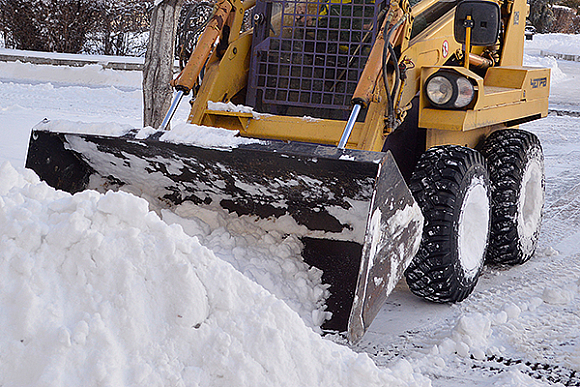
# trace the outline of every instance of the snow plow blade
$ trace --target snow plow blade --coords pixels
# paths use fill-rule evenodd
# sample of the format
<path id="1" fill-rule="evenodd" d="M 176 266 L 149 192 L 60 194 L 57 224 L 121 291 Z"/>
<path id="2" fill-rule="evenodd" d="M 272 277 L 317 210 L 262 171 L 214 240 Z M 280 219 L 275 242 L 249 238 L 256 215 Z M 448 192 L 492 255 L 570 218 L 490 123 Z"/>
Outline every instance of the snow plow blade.
<path id="1" fill-rule="evenodd" d="M 136 130 L 118 137 L 75 133 L 60 133 L 43 130 L 43 123 L 32 130 L 26 165 L 53 187 L 73 193 L 87 189 L 106 190 L 123 190 L 143 197 L 149 201 L 153 209 L 170 207 L 188 201 L 201 205 L 218 205 L 239 215 L 255 215 L 263 218 L 290 215 L 301 228 L 301 239 L 304 245 L 303 256 L 306 262 L 323 270 L 323 282 L 330 284 L 331 297 L 326 302 L 332 318 L 323 325 L 323 329 L 348 333 L 349 340 L 354 343 L 360 339 L 409 264 L 419 246 L 423 222 L 423 218 L 390 153 L 370 152 L 293 142 L 244 140 L 234 146 L 220 145 L 210 147 L 164 141 L 165 132 L 155 132 L 145 136 Z"/>

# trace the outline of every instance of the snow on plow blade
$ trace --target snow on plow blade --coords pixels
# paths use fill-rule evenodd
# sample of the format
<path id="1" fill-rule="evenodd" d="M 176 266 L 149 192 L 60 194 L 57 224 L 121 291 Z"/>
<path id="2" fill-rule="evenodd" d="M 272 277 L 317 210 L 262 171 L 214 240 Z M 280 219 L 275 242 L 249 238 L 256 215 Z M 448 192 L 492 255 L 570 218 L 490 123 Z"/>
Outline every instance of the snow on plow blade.
<path id="1" fill-rule="evenodd" d="M 44 130 L 41 124 L 32 131 L 26 165 L 51 186 L 73 193 L 87 189 L 105 190 L 120 189 L 142 196 L 150 202 L 153 208 L 168 207 L 188 201 L 202 205 L 220 205 L 227 210 L 265 218 L 290 215 L 300 227 L 304 261 L 323 270 L 323 282 L 330 284 L 331 295 L 327 302 L 328 311 L 334 313 L 322 328 L 344 332 L 348 330 L 349 340 L 354 343 L 360 339 L 400 278 L 416 252 L 421 237 L 423 218 L 390 153 L 343 150 L 333 147 L 293 142 L 246 140 L 234 145 L 200 146 L 166 141 L 163 136 L 171 132 L 154 132 L 146 137 L 136 130 L 119 137 L 73 133 L 61 133 Z"/>

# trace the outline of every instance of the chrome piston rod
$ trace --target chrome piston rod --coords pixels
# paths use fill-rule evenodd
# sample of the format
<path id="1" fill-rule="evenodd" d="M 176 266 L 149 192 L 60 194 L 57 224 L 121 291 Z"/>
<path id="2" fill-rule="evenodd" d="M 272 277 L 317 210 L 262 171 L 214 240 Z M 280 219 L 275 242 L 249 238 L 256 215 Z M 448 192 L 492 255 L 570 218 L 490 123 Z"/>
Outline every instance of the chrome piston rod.
<path id="1" fill-rule="evenodd" d="M 345 149 L 347 143 L 351 134 L 361 109 L 361 104 L 354 104 L 353 108 L 348 121 L 344 129 L 340 140 L 338 144 L 338 149 Z"/>
<path id="2" fill-rule="evenodd" d="M 175 96 L 172 103 L 163 120 L 161 125 L 160 130 L 166 130 L 171 120 L 185 93 L 183 90 L 179 90 Z"/>

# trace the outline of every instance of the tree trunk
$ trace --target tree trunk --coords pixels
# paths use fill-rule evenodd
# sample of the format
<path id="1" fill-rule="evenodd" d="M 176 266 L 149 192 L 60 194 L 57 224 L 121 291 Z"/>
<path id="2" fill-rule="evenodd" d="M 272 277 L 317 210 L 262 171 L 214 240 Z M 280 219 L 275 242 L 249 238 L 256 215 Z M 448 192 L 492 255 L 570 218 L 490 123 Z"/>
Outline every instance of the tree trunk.
<path id="1" fill-rule="evenodd" d="M 184 0 L 164 0 L 154 7 L 151 19 L 150 35 L 145 60 L 143 72 L 144 126 L 150 126 L 154 128 L 159 128 L 167 111 L 171 104 L 173 91 L 170 82 L 173 75 L 175 36 L 181 8 Z"/>

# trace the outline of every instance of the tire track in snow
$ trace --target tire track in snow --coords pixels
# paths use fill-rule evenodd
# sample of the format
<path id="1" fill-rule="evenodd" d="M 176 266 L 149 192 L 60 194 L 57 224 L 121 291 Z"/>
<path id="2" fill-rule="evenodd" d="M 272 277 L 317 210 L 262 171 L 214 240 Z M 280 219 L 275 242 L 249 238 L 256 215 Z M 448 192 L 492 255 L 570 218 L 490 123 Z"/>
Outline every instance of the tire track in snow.
<path id="1" fill-rule="evenodd" d="M 556 243 L 560 242 L 565 238 L 570 235 L 570 230 L 580 230 L 580 183 L 562 195 L 553 203 L 545 207 L 543 217 L 543 222 L 540 240 L 540 247 L 549 247 Z"/>
<path id="2" fill-rule="evenodd" d="M 475 369 L 479 369 L 497 374 L 504 372 L 508 372 L 512 367 L 517 367 L 519 371 L 533 378 L 551 383 L 560 383 L 566 387 L 573 386 L 580 386 L 580 374 L 575 370 L 554 365 L 539 363 L 533 363 L 519 359 L 514 359 L 499 357 L 492 355 L 486 361 L 480 362 L 475 361 L 472 366 Z"/>
<path id="3" fill-rule="evenodd" d="M 377 364 L 385 366 L 399 359 L 411 359 L 416 368 L 433 379 L 433 385 L 447 386 L 448 380 L 460 380 L 470 374 L 480 377 L 482 373 L 497 376 L 516 371 L 545 382 L 560 382 L 565 385 L 577 385 L 574 371 L 580 371 L 580 357 L 577 328 L 580 324 L 580 305 L 577 293 L 577 283 L 580 276 L 580 254 L 569 256 L 552 256 L 539 254 L 532 261 L 508 271 L 504 269 L 487 268 L 475 293 L 461 304 L 447 307 L 450 319 L 431 320 L 432 325 L 415 326 L 389 343 L 369 345 L 365 350 Z M 446 346 L 450 340 L 455 345 L 460 342 L 456 337 L 462 317 L 482 316 L 492 322 L 490 333 L 483 348 L 484 358 L 475 359 L 472 354 L 461 354 L 459 350 L 452 349 L 450 354 L 443 356 L 440 349 L 434 351 L 433 348 Z M 500 365 L 498 359 L 506 361 Z"/>
<path id="4" fill-rule="evenodd" d="M 580 230 L 580 134 L 577 129 L 580 123 L 580 113 L 566 112 L 570 114 L 558 113 L 549 115 L 546 119 L 528 124 L 525 128 L 537 134 L 540 138 L 544 148 L 546 175 L 546 203 L 544 209 L 542 227 L 538 247 L 544 249 L 556 246 Z"/>

